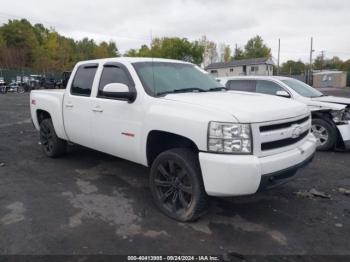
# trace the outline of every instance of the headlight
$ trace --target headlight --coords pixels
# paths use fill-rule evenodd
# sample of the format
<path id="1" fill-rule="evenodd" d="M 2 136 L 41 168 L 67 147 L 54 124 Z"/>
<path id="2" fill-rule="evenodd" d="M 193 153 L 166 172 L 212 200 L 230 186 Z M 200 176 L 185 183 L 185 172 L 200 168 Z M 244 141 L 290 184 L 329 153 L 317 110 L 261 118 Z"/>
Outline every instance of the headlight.
<path id="1" fill-rule="evenodd" d="M 214 122 L 210 122 L 208 129 L 208 151 L 213 152 L 221 153 L 244 154 L 251 154 L 252 150 L 252 146 L 251 129 L 249 124 L 238 124 L 230 123 Z"/>
<path id="2" fill-rule="evenodd" d="M 331 112 L 332 118 L 335 123 L 339 123 L 346 122 L 350 120 L 350 109 L 346 108 L 347 109 L 339 110 L 335 110 Z"/>

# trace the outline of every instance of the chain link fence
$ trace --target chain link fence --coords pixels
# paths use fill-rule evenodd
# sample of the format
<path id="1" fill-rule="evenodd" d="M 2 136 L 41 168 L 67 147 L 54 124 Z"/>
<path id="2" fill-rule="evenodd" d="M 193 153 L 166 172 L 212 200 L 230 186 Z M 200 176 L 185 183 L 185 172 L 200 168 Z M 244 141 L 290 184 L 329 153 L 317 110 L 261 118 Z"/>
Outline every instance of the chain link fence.
<path id="1" fill-rule="evenodd" d="M 0 68 L 0 78 L 3 78 L 4 81 L 8 83 L 15 82 L 23 82 L 27 79 L 32 75 L 39 76 L 46 79 L 51 79 L 55 81 L 61 80 L 62 76 L 62 72 L 45 72 L 45 73 L 32 70 L 28 69 L 6 69 Z"/>

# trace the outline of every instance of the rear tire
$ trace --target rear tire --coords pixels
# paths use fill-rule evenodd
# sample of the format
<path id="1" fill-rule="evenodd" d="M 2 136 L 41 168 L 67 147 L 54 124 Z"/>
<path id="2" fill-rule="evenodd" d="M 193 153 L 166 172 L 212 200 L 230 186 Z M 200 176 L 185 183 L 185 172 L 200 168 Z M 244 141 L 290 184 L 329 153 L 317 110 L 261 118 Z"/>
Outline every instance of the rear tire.
<path id="1" fill-rule="evenodd" d="M 52 158 L 59 157 L 65 154 L 66 152 L 67 147 L 67 143 L 66 141 L 61 139 L 57 136 L 51 119 L 49 118 L 42 120 L 40 124 L 40 141 L 44 152 L 47 156 Z"/>
<path id="2" fill-rule="evenodd" d="M 197 154 L 189 149 L 181 148 L 168 150 L 162 153 L 156 158 L 152 165 L 150 173 L 150 187 L 154 201 L 158 208 L 166 215 L 176 220 L 184 222 L 193 221 L 197 219 L 204 214 L 207 208 L 207 196 L 205 192 Z"/>
<path id="3" fill-rule="evenodd" d="M 312 125 L 311 132 L 313 133 L 317 140 L 317 150 L 320 151 L 327 151 L 334 148 L 336 141 L 337 137 L 337 133 L 335 129 L 330 123 L 323 119 L 317 118 L 316 118 L 312 120 Z"/>

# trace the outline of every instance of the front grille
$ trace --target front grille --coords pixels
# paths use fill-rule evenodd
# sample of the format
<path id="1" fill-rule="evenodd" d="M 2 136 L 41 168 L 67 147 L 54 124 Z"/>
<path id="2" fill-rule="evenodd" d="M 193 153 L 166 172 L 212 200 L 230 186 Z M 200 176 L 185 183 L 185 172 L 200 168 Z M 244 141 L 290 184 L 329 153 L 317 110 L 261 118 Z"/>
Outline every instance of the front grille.
<path id="1" fill-rule="evenodd" d="M 300 141 L 308 135 L 309 131 L 310 130 L 307 130 L 298 137 L 296 138 L 289 138 L 275 141 L 267 142 L 261 144 L 261 151 L 270 150 L 287 146 L 294 144 Z"/>
<path id="2" fill-rule="evenodd" d="M 301 119 L 290 122 L 276 124 L 264 126 L 260 126 L 260 132 L 264 132 L 276 130 L 284 128 L 287 128 L 295 124 L 301 124 L 309 120 L 310 116 L 308 116 Z"/>

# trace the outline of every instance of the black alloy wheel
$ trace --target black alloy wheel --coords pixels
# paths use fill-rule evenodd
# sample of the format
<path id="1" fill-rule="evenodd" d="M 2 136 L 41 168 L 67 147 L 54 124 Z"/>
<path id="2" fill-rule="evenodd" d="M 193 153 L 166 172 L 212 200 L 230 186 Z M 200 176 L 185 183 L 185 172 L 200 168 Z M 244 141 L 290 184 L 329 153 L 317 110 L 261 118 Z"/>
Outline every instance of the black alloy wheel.
<path id="1" fill-rule="evenodd" d="M 193 221 L 203 214 L 206 208 L 206 201 L 207 197 L 205 193 L 200 171 L 198 160 L 194 153 L 187 149 L 173 149 L 160 154 L 154 162 L 152 166 L 150 178 L 150 185 L 153 197 L 157 205 L 164 213 L 170 217 L 180 221 Z"/>
<path id="2" fill-rule="evenodd" d="M 67 145 L 66 141 L 61 139 L 57 136 L 52 123 L 51 119 L 48 118 L 41 121 L 40 126 L 40 140 L 43 150 L 47 156 L 52 157 L 58 157 L 64 154 L 65 154 Z"/>

